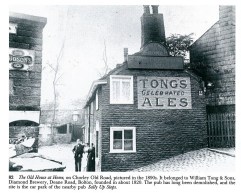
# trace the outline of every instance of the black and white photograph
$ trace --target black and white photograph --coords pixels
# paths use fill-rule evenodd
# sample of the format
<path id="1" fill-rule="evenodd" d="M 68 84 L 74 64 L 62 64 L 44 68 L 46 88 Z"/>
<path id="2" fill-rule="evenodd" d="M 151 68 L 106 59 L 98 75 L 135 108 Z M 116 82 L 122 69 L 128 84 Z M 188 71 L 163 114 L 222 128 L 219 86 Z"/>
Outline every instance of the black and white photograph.
<path id="1" fill-rule="evenodd" d="M 159 4 L 139 5 L 24 5 L 9 5 L 9 173 L 16 172 L 134 172 L 192 172 L 196 173 L 235 172 L 235 108 L 236 20 L 236 6 L 231 4 L 189 5 L 165 5 Z"/>

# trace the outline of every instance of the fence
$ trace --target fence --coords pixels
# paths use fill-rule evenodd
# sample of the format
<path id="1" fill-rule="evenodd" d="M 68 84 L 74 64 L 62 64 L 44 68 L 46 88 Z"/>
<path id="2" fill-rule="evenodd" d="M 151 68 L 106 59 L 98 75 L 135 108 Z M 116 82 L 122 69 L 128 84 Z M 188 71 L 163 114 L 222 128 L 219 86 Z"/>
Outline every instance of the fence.
<path id="1" fill-rule="evenodd" d="M 211 147 L 218 147 L 222 148 L 229 147 L 235 147 L 235 114 L 233 113 L 211 113 L 207 115 L 208 142 L 208 146 Z"/>

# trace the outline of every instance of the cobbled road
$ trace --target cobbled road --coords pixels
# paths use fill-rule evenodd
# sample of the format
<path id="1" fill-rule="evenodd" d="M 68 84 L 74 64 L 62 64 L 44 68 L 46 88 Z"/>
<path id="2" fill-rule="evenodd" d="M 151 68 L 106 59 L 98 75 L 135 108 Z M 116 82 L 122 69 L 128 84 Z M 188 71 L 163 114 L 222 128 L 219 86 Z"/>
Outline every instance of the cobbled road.
<path id="1" fill-rule="evenodd" d="M 235 170 L 235 157 L 211 151 L 207 149 L 201 149 L 183 154 L 164 160 L 158 162 L 150 165 L 133 170 L 131 172 L 165 172 L 220 172 L 234 172 Z"/>
<path id="2" fill-rule="evenodd" d="M 203 149 L 185 153 L 165 160 L 162 160 L 153 164 L 130 171 L 132 172 L 196 172 L 235 172 L 235 157 L 220 153 L 208 150 L 207 148 Z M 43 155 L 61 162 L 66 166 L 65 172 L 74 172 L 74 157 L 72 152 L 73 144 L 58 144 L 58 145 L 39 147 L 39 153 Z M 224 151 L 228 152 L 228 148 Z M 81 162 L 85 165 L 86 163 Z"/>

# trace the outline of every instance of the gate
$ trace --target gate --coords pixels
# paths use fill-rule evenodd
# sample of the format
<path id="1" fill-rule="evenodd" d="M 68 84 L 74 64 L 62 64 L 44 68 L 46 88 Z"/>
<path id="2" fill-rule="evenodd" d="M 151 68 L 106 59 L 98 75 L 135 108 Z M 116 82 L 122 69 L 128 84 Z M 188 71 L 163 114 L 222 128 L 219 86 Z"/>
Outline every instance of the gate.
<path id="1" fill-rule="evenodd" d="M 208 146 L 218 148 L 235 147 L 235 115 L 234 111 L 232 112 L 224 112 L 222 109 L 220 113 L 216 107 L 216 110 L 213 106 L 211 111 L 209 107 L 209 109 L 207 109 L 207 126 L 208 142 Z"/>
<path id="2" fill-rule="evenodd" d="M 73 142 L 77 140 L 77 139 L 81 139 L 79 140 L 83 141 L 83 131 L 81 127 L 81 125 L 71 124 L 71 133 L 72 133 L 71 137 L 71 141 Z"/>

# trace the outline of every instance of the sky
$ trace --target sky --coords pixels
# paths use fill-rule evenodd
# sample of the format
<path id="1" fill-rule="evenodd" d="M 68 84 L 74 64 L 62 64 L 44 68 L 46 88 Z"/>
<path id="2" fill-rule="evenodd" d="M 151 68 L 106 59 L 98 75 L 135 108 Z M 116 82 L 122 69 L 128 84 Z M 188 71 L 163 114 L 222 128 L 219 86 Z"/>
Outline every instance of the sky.
<path id="1" fill-rule="evenodd" d="M 44 17 L 48 18 L 43 33 L 43 63 L 41 97 L 42 104 L 53 100 L 53 89 L 52 85 L 53 77 L 53 72 L 49 66 L 49 64 L 54 66 L 61 47 L 64 41 L 65 45 L 60 64 L 60 75 L 62 74 L 58 87 L 58 91 L 60 108 L 67 108 L 72 101 L 78 99 L 85 99 L 93 81 L 99 79 L 104 67 L 103 53 L 106 47 L 107 61 L 108 65 L 111 69 L 115 68 L 116 64 L 124 62 L 123 49 L 127 47 L 130 55 L 140 51 L 141 39 L 141 25 L 140 18 L 143 13 L 143 5 L 128 5 L 124 6 L 112 5 L 101 6 L 94 5 L 90 6 L 82 5 L 50 5 L 46 6 L 40 5 L 34 5 L 30 6 L 22 5 L 13 5 L 9 7 L 9 11 Z M 159 13 L 163 13 L 164 19 L 166 38 L 172 34 L 187 34 L 194 33 L 195 40 L 208 30 L 218 19 L 218 5 L 206 6 L 167 6 L 159 5 Z"/>

